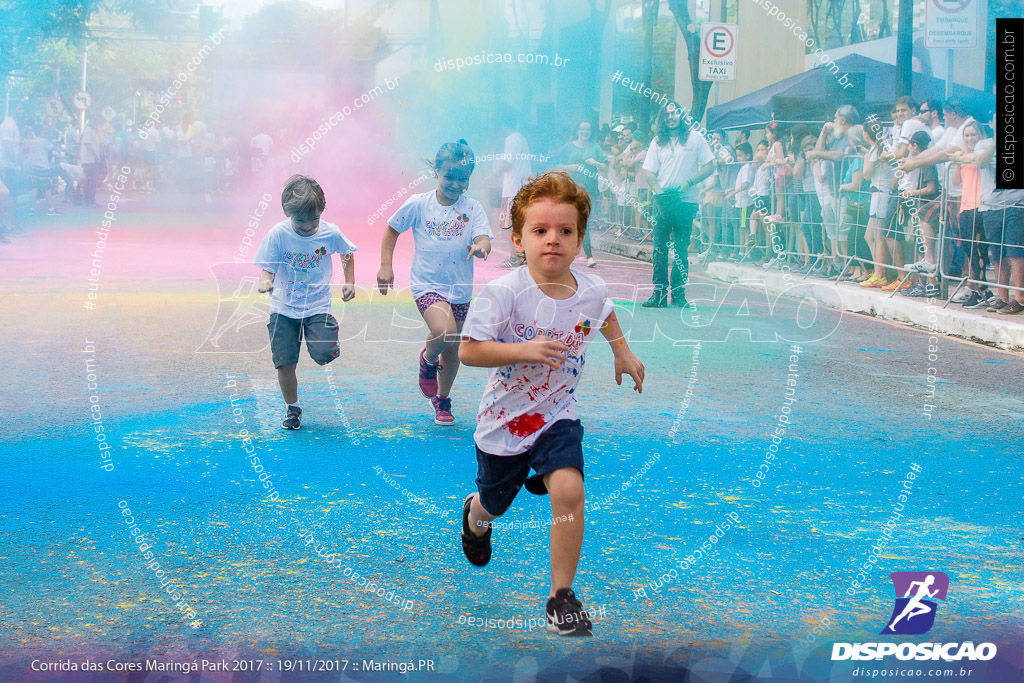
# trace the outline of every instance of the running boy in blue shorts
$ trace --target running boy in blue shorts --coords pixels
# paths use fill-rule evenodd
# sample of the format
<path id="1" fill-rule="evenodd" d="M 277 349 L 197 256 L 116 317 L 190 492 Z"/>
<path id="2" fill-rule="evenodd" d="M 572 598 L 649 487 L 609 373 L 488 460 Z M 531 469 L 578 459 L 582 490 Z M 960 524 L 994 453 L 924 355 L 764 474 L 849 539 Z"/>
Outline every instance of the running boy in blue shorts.
<path id="1" fill-rule="evenodd" d="M 463 330 L 459 356 L 464 365 L 490 368 L 488 383 L 479 408 L 475 438 L 478 467 L 477 493 L 465 497 L 461 539 L 466 558 L 474 565 L 485 566 L 491 558 L 491 522 L 506 512 L 523 484 L 534 495 L 550 494 L 553 519 L 565 520 L 551 525 L 551 587 L 546 609 L 547 630 L 563 636 L 591 636 L 592 621 L 571 589 L 580 557 L 584 526 L 583 426 L 577 418 L 575 395 L 587 347 L 600 330 L 612 345 L 616 382 L 621 385 L 623 373 L 630 375 L 641 393 L 645 367 L 627 346 L 602 278 L 570 268 L 582 245 L 591 208 L 590 196 L 566 172 L 557 171 L 534 177 L 518 191 L 512 205 L 512 241 L 517 251 L 525 253 L 526 264 L 486 285 L 472 305 Z"/>
<path id="2" fill-rule="evenodd" d="M 301 427 L 301 409 L 298 403 L 296 370 L 302 338 L 306 340 L 307 352 L 318 365 L 326 365 L 339 356 L 338 322 L 330 313 L 331 302 L 332 254 L 340 254 L 344 267 L 345 283 L 341 290 L 343 302 L 354 298 L 354 252 L 356 248 L 335 225 L 320 219 L 326 205 L 324 193 L 317 180 L 301 175 L 293 175 L 287 182 L 282 194 L 282 207 L 288 218 L 271 228 L 258 249 L 254 262 L 263 269 L 258 287 L 259 292 L 271 292 L 269 331 L 272 356 L 282 394 L 288 408 L 281 428 L 295 431 Z"/>

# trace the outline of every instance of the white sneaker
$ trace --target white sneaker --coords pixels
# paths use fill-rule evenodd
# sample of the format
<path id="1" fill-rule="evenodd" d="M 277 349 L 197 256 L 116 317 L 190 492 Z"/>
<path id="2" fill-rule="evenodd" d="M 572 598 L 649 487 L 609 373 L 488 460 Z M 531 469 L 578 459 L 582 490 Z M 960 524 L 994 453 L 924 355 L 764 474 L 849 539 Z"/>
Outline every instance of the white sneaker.
<path id="1" fill-rule="evenodd" d="M 594 258 L 590 257 L 587 260 L 587 267 L 592 268 L 593 268 L 597 265 L 597 261 Z"/>
<path id="2" fill-rule="evenodd" d="M 964 302 L 970 297 L 973 292 L 970 288 L 964 287 L 957 293 L 951 301 L 951 303 L 955 303 L 959 304 Z"/>
<path id="3" fill-rule="evenodd" d="M 921 273 L 929 275 L 933 275 L 937 272 L 937 268 L 936 264 L 930 262 L 925 259 L 922 259 L 907 266 L 907 270 L 914 272 Z"/>

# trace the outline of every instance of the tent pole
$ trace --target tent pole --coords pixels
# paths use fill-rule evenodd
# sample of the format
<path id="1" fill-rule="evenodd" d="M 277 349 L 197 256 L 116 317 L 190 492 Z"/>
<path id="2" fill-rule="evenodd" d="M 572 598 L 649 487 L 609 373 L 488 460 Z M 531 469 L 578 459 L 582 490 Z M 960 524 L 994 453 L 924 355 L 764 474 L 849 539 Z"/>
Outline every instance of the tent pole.
<path id="1" fill-rule="evenodd" d="M 945 89 L 945 98 L 948 100 L 952 98 L 953 71 L 954 69 L 954 49 L 947 49 L 947 71 Z"/>

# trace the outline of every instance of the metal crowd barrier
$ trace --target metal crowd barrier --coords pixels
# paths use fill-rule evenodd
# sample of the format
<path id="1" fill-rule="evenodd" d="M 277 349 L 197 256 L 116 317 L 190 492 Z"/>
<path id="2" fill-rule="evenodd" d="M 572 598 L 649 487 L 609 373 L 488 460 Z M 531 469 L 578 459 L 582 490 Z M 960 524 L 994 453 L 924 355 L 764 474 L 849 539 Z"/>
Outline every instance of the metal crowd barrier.
<path id="1" fill-rule="evenodd" d="M 895 266 L 887 243 L 888 260 L 876 261 L 870 254 L 866 239 L 869 230 L 870 180 L 862 179 L 860 191 L 866 203 L 851 205 L 848 194 L 833 187 L 834 209 L 838 215 L 837 233 L 846 233 L 847 237 L 838 254 L 832 254 L 832 245 L 825 231 L 818 192 L 804 191 L 802 179 L 791 176 L 788 186 L 780 190 L 776 188 L 775 173 L 769 175 L 767 203 L 756 200 L 749 209 L 781 219 L 765 223 L 765 242 L 753 247 L 742 239 L 729 239 L 730 234 L 749 236 L 750 211 L 743 226 L 724 206 L 717 216 L 706 217 L 707 247 L 700 261 L 704 263 L 719 257 L 723 251 L 750 253 L 753 248 L 761 249 L 765 267 L 797 266 L 804 279 L 814 275 L 834 281 L 843 280 L 854 266 L 871 271 L 877 268 L 897 272 L 898 285 L 888 293 L 891 298 L 901 291 L 908 278 L 917 275 L 925 279 L 935 279 L 945 308 L 967 284 L 1003 290 L 1023 291 L 1011 283 L 1004 285 L 986 281 L 987 269 L 971 277 L 968 269 L 972 255 L 1004 247 L 1002 242 L 987 241 L 979 235 L 980 229 L 960 227 L 955 211 L 960 204 L 948 194 L 954 162 L 949 162 L 940 183 L 937 213 L 931 217 L 934 236 L 925 235 L 921 220 L 924 202 L 912 200 L 909 205 L 918 207 L 911 214 L 912 239 L 902 243 L 904 266 Z M 907 266 L 923 258 L 930 251 L 938 268 L 934 276 L 908 270 Z M 955 242 L 959 242 L 964 253 L 964 267 L 959 275 L 949 269 Z M 839 165 L 838 174 L 840 185 L 852 160 L 848 155 Z M 996 206 L 991 211 L 1001 211 L 1005 217 L 1007 209 L 1021 208 L 1022 204 Z M 984 212 L 975 211 L 966 218 L 978 222 Z M 830 261 L 835 264 L 827 267 L 831 274 L 821 275 L 820 267 Z M 900 200 L 898 190 L 891 195 L 894 209 Z M 884 220 L 879 233 L 885 235 L 887 225 Z M 751 262 L 749 258 L 741 258 L 739 262 Z M 741 165 L 737 162 L 718 166 Z"/>

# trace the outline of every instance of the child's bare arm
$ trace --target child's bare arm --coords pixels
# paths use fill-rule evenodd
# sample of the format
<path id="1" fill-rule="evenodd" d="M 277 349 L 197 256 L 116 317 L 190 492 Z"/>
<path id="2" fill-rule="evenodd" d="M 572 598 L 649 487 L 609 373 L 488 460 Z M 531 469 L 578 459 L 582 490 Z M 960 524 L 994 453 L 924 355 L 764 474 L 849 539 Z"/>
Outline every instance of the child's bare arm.
<path id="1" fill-rule="evenodd" d="M 481 258 L 486 259 L 492 249 L 489 237 L 486 235 L 478 235 L 468 247 L 469 253 L 466 260 L 474 256 Z"/>
<path id="2" fill-rule="evenodd" d="M 340 255 L 344 268 L 344 273 L 345 283 L 342 288 L 342 300 L 346 302 L 352 300 L 355 296 L 354 286 L 355 282 L 354 253 Z"/>
<path id="3" fill-rule="evenodd" d="M 275 273 L 265 270 L 261 272 L 260 280 L 258 286 L 258 292 L 263 293 L 272 292 Z"/>
<path id="4" fill-rule="evenodd" d="M 538 338 L 522 343 L 510 343 L 487 340 L 476 340 L 464 336 L 459 347 L 459 358 L 463 365 L 478 367 L 502 367 L 519 363 L 542 364 L 557 369 L 566 358 L 565 352 L 570 348 L 563 343 L 549 338 Z"/>
<path id="5" fill-rule="evenodd" d="M 381 294 L 386 295 L 388 290 L 394 288 L 393 256 L 399 235 L 389 224 L 382 238 L 381 255 L 381 266 L 377 276 L 378 287 Z"/>
<path id="6" fill-rule="evenodd" d="M 634 390 L 642 394 L 642 386 L 645 375 L 645 370 L 642 363 L 629 348 L 614 311 L 611 312 L 602 328 L 602 333 L 610 344 L 613 352 L 616 383 L 621 386 L 623 373 L 632 377 L 635 383 Z"/>

